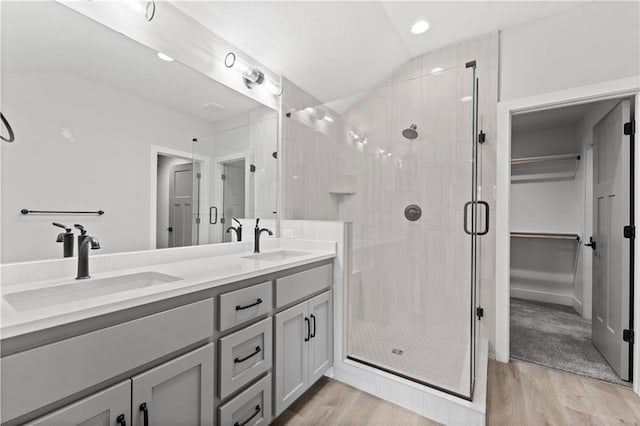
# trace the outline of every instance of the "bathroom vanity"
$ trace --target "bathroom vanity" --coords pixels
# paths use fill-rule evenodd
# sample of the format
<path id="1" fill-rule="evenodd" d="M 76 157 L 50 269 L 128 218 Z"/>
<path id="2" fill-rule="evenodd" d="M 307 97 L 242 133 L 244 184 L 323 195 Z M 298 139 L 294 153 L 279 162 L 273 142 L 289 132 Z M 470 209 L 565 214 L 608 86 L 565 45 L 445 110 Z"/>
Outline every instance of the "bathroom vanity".
<path id="1" fill-rule="evenodd" d="M 191 424 L 246 425 L 267 424 L 303 393 L 333 365 L 332 291 L 335 244 L 269 240 L 263 253 L 254 255 L 247 249 L 251 243 L 235 243 L 214 256 L 205 255 L 206 246 L 187 249 L 199 253 L 196 258 L 142 265 L 163 253 L 136 254 L 140 259 L 134 267 L 104 271 L 97 256 L 97 271 L 92 279 L 76 282 L 69 278 L 12 284 L 2 289 L 2 424 L 80 424 L 103 425 Z M 14 270 L 2 275 L 21 275 Z"/>

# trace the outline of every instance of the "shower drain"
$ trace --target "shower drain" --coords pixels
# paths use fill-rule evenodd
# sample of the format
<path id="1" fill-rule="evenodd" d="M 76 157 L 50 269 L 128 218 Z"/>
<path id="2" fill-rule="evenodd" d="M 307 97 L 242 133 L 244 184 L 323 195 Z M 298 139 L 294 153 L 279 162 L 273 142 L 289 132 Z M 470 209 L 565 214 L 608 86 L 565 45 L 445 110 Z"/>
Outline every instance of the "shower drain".
<path id="1" fill-rule="evenodd" d="M 394 348 L 391 352 L 396 355 L 403 355 L 403 353 L 404 351 L 400 349 Z"/>

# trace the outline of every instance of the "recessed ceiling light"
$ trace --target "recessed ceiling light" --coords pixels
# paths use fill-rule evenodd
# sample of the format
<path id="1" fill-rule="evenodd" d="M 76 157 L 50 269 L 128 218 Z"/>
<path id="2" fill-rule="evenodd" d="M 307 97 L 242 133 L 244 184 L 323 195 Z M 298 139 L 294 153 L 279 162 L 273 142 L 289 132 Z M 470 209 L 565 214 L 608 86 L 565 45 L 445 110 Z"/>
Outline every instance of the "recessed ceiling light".
<path id="1" fill-rule="evenodd" d="M 429 29 L 430 25 L 426 20 L 419 20 L 414 23 L 411 28 L 411 32 L 414 34 L 421 34 L 425 32 Z"/>
<path id="2" fill-rule="evenodd" d="M 439 74 L 442 73 L 443 69 L 444 68 L 439 67 L 435 67 L 429 72 L 433 75 Z"/>
<path id="3" fill-rule="evenodd" d="M 157 52 L 157 54 L 158 58 L 164 61 L 171 62 L 175 61 L 174 60 L 173 58 L 161 52 Z"/>
<path id="4" fill-rule="evenodd" d="M 472 100 L 473 99 L 472 96 L 463 96 L 465 97 L 461 98 L 461 102 L 468 102 Z"/>

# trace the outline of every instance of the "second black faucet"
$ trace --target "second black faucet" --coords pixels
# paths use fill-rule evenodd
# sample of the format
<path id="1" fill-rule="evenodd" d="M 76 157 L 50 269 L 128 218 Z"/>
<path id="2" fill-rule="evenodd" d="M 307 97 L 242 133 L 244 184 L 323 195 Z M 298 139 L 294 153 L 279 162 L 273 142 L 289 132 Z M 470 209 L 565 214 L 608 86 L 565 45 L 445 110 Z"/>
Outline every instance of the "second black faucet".
<path id="1" fill-rule="evenodd" d="M 256 224 L 254 230 L 254 253 L 260 253 L 260 237 L 263 232 L 267 232 L 270 236 L 274 235 L 272 231 L 266 228 L 262 228 L 262 230 L 259 226 L 259 222 L 260 218 L 256 219 Z"/>

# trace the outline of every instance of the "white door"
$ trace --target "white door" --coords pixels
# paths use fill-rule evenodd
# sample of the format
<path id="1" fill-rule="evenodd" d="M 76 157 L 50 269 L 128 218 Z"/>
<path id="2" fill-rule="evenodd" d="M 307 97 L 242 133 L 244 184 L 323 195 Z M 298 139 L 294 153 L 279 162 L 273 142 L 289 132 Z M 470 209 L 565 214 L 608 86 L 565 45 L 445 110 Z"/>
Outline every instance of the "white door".
<path id="1" fill-rule="evenodd" d="M 73 425 L 82 426 L 124 426 L 130 424 L 131 402 L 131 380 L 126 381 L 72 404 L 34 421 L 28 424 L 30 426 L 69 426 Z"/>
<path id="2" fill-rule="evenodd" d="M 174 166 L 171 167 L 169 197 L 169 226 L 168 230 L 169 234 L 168 243 L 169 247 L 179 247 L 192 245 L 193 203 L 193 167 L 191 162 Z"/>
<path id="3" fill-rule="evenodd" d="M 623 124 L 630 119 L 630 104 L 628 100 L 623 100 L 594 127 L 593 146 L 594 165 L 593 170 L 594 207 L 593 214 L 595 248 L 593 255 L 592 339 L 597 348 L 622 379 L 629 380 L 629 347 L 630 343 L 623 341 L 623 329 L 629 328 L 630 266 L 630 248 L 629 241 L 623 237 L 623 227 L 629 224 L 630 212 L 630 136 L 624 135 Z"/>
<path id="4" fill-rule="evenodd" d="M 309 301 L 309 318 L 311 322 L 311 329 L 309 353 L 309 362 L 310 374 L 309 383 L 313 384 L 321 377 L 332 364 L 333 354 L 332 335 L 333 337 L 332 320 L 332 292 L 330 291 L 315 297 Z"/>
<path id="5" fill-rule="evenodd" d="M 214 353 L 213 344 L 211 343 L 203 347 L 132 378 L 132 425 L 137 426 L 153 425 L 158 426 L 206 426 L 213 425 L 214 417 Z"/>
<path id="6" fill-rule="evenodd" d="M 280 414 L 307 389 L 309 381 L 308 353 L 309 349 L 308 341 L 311 329 L 308 314 L 308 302 L 304 302 L 275 315 L 275 401 L 276 417 Z"/>

